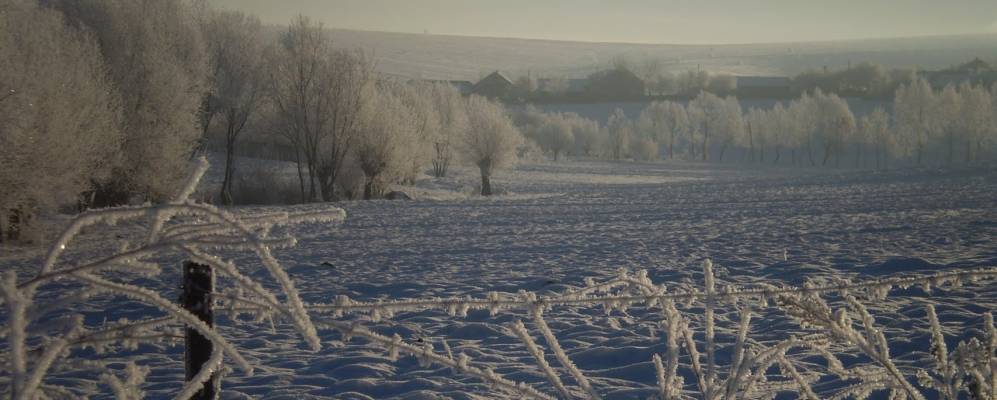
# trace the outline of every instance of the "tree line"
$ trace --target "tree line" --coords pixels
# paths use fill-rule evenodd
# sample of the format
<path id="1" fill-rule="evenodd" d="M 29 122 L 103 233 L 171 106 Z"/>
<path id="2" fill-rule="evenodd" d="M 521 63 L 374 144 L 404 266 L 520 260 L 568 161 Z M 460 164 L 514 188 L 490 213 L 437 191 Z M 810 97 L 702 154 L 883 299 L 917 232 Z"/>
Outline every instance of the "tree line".
<path id="1" fill-rule="evenodd" d="M 991 88 L 967 83 L 934 91 L 925 79 L 915 78 L 909 83 L 900 85 L 895 91 L 891 109 L 880 108 L 858 118 L 843 98 L 816 89 L 788 102 L 777 102 L 773 108 L 743 108 L 734 96 L 721 97 L 705 91 L 688 102 L 653 101 L 637 115 L 630 117 L 617 108 L 604 125 L 573 113 L 545 113 L 534 107 L 527 107 L 514 118 L 526 137 L 556 161 L 566 155 L 621 160 L 683 159 L 716 162 L 733 161 L 816 167 L 886 168 L 890 166 L 906 166 L 976 164 L 993 161 L 997 135 L 997 85 Z"/>
<path id="2" fill-rule="evenodd" d="M 305 17 L 297 17 L 277 35 L 270 34 L 257 17 L 239 12 L 214 10 L 199 0 L 6 0 L 0 4 L 0 188 L 0 227 L 9 236 L 35 214 L 70 208 L 82 209 L 140 202 L 165 202 L 188 172 L 189 161 L 212 137 L 224 143 L 225 165 L 217 201 L 232 205 L 237 146 L 249 135 L 272 138 L 293 147 L 297 170 L 297 201 L 327 201 L 353 197 L 376 198 L 391 183 L 414 180 L 424 169 L 443 177 L 452 164 L 460 162 L 480 168 L 483 195 L 489 194 L 491 172 L 513 160 L 522 139 L 502 105 L 479 97 L 463 97 L 450 85 L 401 81 L 375 73 L 373 60 L 363 51 L 334 48 L 329 31 Z"/>

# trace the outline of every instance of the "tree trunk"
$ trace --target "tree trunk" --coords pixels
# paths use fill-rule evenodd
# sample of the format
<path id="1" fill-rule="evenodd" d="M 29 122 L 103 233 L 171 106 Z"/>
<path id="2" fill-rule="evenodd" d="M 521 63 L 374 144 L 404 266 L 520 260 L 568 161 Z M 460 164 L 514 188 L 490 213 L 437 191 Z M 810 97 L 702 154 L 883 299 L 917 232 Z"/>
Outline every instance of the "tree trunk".
<path id="1" fill-rule="evenodd" d="M 831 145 L 825 145 L 824 148 L 824 154 L 822 162 L 821 166 L 825 166 L 826 164 L 829 159 L 831 151 Z"/>
<path id="2" fill-rule="evenodd" d="M 813 157 L 812 140 L 813 139 L 808 138 L 807 145 L 807 150 L 809 161 L 810 159 L 811 166 L 815 166 L 816 165 L 815 161 Z"/>
<path id="3" fill-rule="evenodd" d="M 483 162 L 479 164 L 479 168 L 481 176 L 481 196 L 488 196 L 492 195 L 492 190 L 490 180 L 491 169 L 490 162 Z"/>
<path id="4" fill-rule="evenodd" d="M 947 134 L 948 148 L 947 163 L 950 167 L 954 161 L 954 144 L 955 140 L 954 133 L 951 129 Z"/>
<path id="5" fill-rule="evenodd" d="M 295 160 L 299 181 L 299 185 L 301 200 L 302 204 L 307 202 L 305 195 L 304 177 L 301 165 L 300 149 L 295 146 Z"/>
<path id="6" fill-rule="evenodd" d="M 675 138 L 675 134 L 673 130 L 669 140 L 668 150 L 669 156 L 669 160 L 672 160 L 674 157 L 674 151 L 673 153 Z"/>
<path id="7" fill-rule="evenodd" d="M 778 164 L 780 160 L 781 155 L 780 150 L 781 150 L 781 146 L 777 145 L 775 148 L 775 158 L 773 163 L 776 164 Z"/>
<path id="8" fill-rule="evenodd" d="M 374 198 L 376 194 L 376 188 L 375 177 L 368 177 L 366 183 L 365 181 L 363 200 L 370 200 Z"/>
<path id="9" fill-rule="evenodd" d="M 220 200 L 223 205 L 229 206 L 233 204 L 233 199 L 231 193 L 231 189 L 234 166 L 234 142 L 230 141 L 227 143 L 225 167 L 223 181 L 221 187 Z"/>
<path id="10" fill-rule="evenodd" d="M 753 133 L 752 128 L 750 123 L 751 122 L 747 123 L 747 130 L 749 138 L 749 150 L 750 152 L 749 157 L 749 161 L 754 163 L 755 159 L 755 152 L 753 140 Z"/>
<path id="11" fill-rule="evenodd" d="M 707 150 L 709 134 L 709 126 L 707 122 L 705 125 L 704 123 L 704 131 L 702 147 L 702 161 L 707 161 L 708 150 Z"/>

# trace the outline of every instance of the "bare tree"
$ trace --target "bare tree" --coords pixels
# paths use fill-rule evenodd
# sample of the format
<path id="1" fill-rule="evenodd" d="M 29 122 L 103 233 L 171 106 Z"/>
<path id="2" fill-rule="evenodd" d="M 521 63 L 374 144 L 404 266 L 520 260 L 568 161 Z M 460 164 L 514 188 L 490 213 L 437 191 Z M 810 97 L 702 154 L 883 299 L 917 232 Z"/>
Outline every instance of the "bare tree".
<path id="1" fill-rule="evenodd" d="M 262 26 L 258 18 L 238 12 L 213 12 L 207 20 L 204 28 L 210 63 L 212 89 L 210 109 L 205 110 L 208 126 L 212 119 L 210 115 L 217 114 L 220 119 L 220 126 L 225 141 L 226 155 L 224 175 L 220 192 L 220 200 L 227 205 L 232 204 L 231 188 L 235 166 L 234 156 L 237 140 L 250 120 L 258 109 L 263 98 L 266 78 L 263 60 L 263 47 Z"/>
<path id="2" fill-rule="evenodd" d="M 0 139 L 0 215 L 0 242 L 4 238 L 5 229 L 21 230 L 25 218 L 36 212 L 50 211 L 53 207 L 74 203 L 82 191 L 91 187 L 91 180 L 108 177 L 121 144 L 120 117 L 117 98 L 106 78 L 106 70 L 98 47 L 93 37 L 66 26 L 59 12 L 40 8 L 28 2 L 11 2 L 0 14 Z M 10 213 L 16 214 L 22 226 L 12 227 L 3 222 L 10 217 Z"/>
<path id="3" fill-rule="evenodd" d="M 325 200 L 333 200 L 336 179 L 355 139 L 363 93 L 371 78 L 371 63 L 360 51 L 336 51 L 331 48 L 326 32 L 320 24 L 314 24 L 307 17 L 299 16 L 292 23 L 270 55 L 272 65 L 270 77 L 272 96 L 278 118 L 284 126 L 281 130 L 295 149 L 307 168 L 307 196 L 305 190 L 305 179 L 299 167 L 299 179 L 303 201 L 314 200 L 320 195 Z"/>
<path id="4" fill-rule="evenodd" d="M 516 159 L 516 148 L 523 140 L 521 134 L 513 125 L 501 104 L 490 101 L 480 96 L 472 95 L 467 101 L 468 123 L 468 129 L 462 137 L 463 155 L 466 161 L 478 167 L 481 175 L 481 195 L 487 196 L 492 194 L 491 177 L 494 169 L 510 164 Z"/>
<path id="5" fill-rule="evenodd" d="M 321 25 L 315 25 L 305 16 L 298 16 L 281 36 L 278 45 L 271 49 L 268 55 L 270 60 L 270 90 L 279 131 L 295 149 L 297 160 L 302 202 L 314 200 L 316 195 L 315 174 L 318 161 L 318 151 L 320 143 L 328 133 L 326 129 L 328 118 L 324 111 L 327 100 L 319 83 L 328 70 L 328 58 L 330 50 Z M 307 171 L 307 196 L 305 190 L 305 180 L 301 166 L 303 160 Z"/>

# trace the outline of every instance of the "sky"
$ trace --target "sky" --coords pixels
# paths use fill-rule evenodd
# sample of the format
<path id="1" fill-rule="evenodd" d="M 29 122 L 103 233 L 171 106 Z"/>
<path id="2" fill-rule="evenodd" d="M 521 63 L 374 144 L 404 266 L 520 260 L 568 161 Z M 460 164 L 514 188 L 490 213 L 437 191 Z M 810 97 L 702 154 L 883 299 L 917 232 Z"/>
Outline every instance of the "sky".
<path id="1" fill-rule="evenodd" d="M 265 23 L 284 24 L 299 13 L 324 23 L 326 27 L 377 31 L 603 42 L 690 44 L 722 44 L 812 41 L 997 32 L 997 0 L 208 0 L 220 8 L 237 9 L 258 15 Z"/>

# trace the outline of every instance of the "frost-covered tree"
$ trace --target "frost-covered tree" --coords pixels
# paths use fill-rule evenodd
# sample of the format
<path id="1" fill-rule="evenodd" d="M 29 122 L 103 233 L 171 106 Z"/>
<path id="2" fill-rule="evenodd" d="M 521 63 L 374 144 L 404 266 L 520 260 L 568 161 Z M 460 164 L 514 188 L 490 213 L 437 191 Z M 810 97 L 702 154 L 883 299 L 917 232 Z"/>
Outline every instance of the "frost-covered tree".
<path id="1" fill-rule="evenodd" d="M 667 142 L 669 160 L 675 158 L 675 148 L 681 140 L 689 140 L 690 122 L 688 114 L 685 107 L 681 104 L 673 102 L 666 102 L 666 112 L 669 128 Z"/>
<path id="2" fill-rule="evenodd" d="M 695 131 L 695 136 L 698 140 L 701 152 L 701 160 L 706 161 L 708 157 L 709 147 L 716 136 L 728 122 L 726 119 L 728 114 L 726 102 L 721 98 L 713 94 L 706 92 L 702 92 L 688 104 L 688 113 L 689 119 Z"/>
<path id="3" fill-rule="evenodd" d="M 855 119 L 846 102 L 835 94 L 824 94 L 817 90 L 813 98 L 813 109 L 815 113 L 816 122 L 814 134 L 823 145 L 824 150 L 821 165 L 826 165 L 827 161 L 834 155 L 840 161 L 840 154 L 844 151 L 845 145 L 855 131 Z"/>
<path id="4" fill-rule="evenodd" d="M 23 227 L 23 222 L 31 214 L 51 210 L 57 206 L 75 203 L 81 193 L 90 188 L 93 180 L 106 178 L 116 160 L 121 143 L 120 119 L 118 98 L 106 76 L 107 72 L 98 46 L 93 37 L 66 26 L 64 19 L 57 11 L 40 8 L 32 2 L 6 2 L 0 13 L 0 188 L 0 241 Z M 10 217 L 12 212 L 22 221 L 22 226 L 13 227 L 4 222 Z"/>
<path id="5" fill-rule="evenodd" d="M 723 105 L 721 117 L 716 127 L 715 141 L 720 145 L 718 156 L 718 161 L 722 162 L 727 149 L 739 141 L 744 132 L 744 122 L 742 109 L 738 100 L 732 96 L 728 96 L 723 99 Z"/>
<path id="6" fill-rule="evenodd" d="M 795 153 L 795 149 L 798 145 L 798 138 L 795 134 L 797 130 L 795 126 L 796 121 L 785 107 L 779 102 L 775 106 L 765 114 L 769 121 L 767 125 L 770 129 L 771 140 L 774 148 L 774 156 L 773 163 L 778 164 L 782 157 L 782 149 L 790 149 Z"/>
<path id="7" fill-rule="evenodd" d="M 749 156 L 749 161 L 755 161 L 756 149 L 759 149 L 759 161 L 764 163 L 764 152 L 768 137 L 773 130 L 773 123 L 775 122 L 770 113 L 772 112 L 756 108 L 752 108 L 745 114 L 745 134 L 742 136 L 739 144 L 748 148 Z"/>
<path id="8" fill-rule="evenodd" d="M 658 158 L 659 150 L 658 143 L 654 140 L 648 137 L 639 136 L 631 139 L 628 152 L 633 159 L 639 161 L 650 161 Z"/>
<path id="9" fill-rule="evenodd" d="M 368 200 L 379 196 L 385 184 L 403 177 L 409 172 L 412 158 L 419 157 L 416 150 L 421 144 L 422 139 L 418 124 L 412 124 L 418 119 L 416 110 L 401 97 L 407 95 L 402 88 L 382 87 L 373 90 L 369 90 L 362 111 L 354 154 L 366 178 L 363 199 Z"/>
<path id="10" fill-rule="evenodd" d="M 977 160 L 978 155 L 974 150 L 974 145 L 995 132 L 997 121 L 995 117 L 993 99 L 984 87 L 965 85 L 959 88 L 962 101 L 961 118 L 965 132 L 965 162 L 969 163 Z"/>
<path id="11" fill-rule="evenodd" d="M 610 116 L 606 127 L 608 138 L 606 145 L 608 154 L 615 160 L 619 160 L 625 157 L 633 136 L 633 132 L 632 121 L 629 120 L 622 109 L 617 108 Z"/>
<path id="12" fill-rule="evenodd" d="M 886 111 L 881 108 L 876 108 L 873 112 L 861 118 L 858 125 L 860 136 L 864 138 L 871 148 L 874 155 L 876 169 L 888 166 L 888 162 L 894 154 L 896 150 L 896 139 L 894 135 L 894 131 L 890 128 L 890 118 Z"/>
<path id="13" fill-rule="evenodd" d="M 329 55 L 331 51 L 322 28 L 303 16 L 298 16 L 282 34 L 277 44 L 268 51 L 269 91 L 273 103 L 277 129 L 295 149 L 302 201 L 313 201 L 316 196 L 316 174 L 320 144 L 328 134 L 328 115 L 325 111 L 328 101 L 324 85 L 329 79 Z M 307 174 L 307 186 L 301 169 L 303 163 Z"/>
<path id="14" fill-rule="evenodd" d="M 935 122 L 933 111 L 937 103 L 936 98 L 928 82 L 921 78 L 917 78 L 909 84 L 900 86 L 896 92 L 894 102 L 894 117 L 901 142 L 906 154 L 914 153 L 916 165 L 921 166 L 927 142 L 932 134 Z"/>
<path id="15" fill-rule="evenodd" d="M 792 102 L 787 110 L 789 118 L 795 122 L 791 126 L 794 128 L 792 134 L 796 138 L 801 154 L 804 150 L 811 166 L 815 166 L 816 162 L 814 158 L 814 145 L 818 122 L 815 98 L 808 94 L 804 94 L 798 99 Z M 796 160 L 794 149 L 792 156 L 794 165 Z"/>
<path id="16" fill-rule="evenodd" d="M 441 83 L 409 82 L 405 84 L 384 85 L 393 91 L 405 105 L 404 110 L 409 114 L 411 135 L 405 135 L 406 132 L 399 131 L 399 136 L 408 137 L 408 149 L 405 159 L 405 164 L 397 178 L 402 181 L 412 183 L 425 171 L 434 156 L 434 144 L 444 128 L 440 113 L 437 109 L 437 97 L 439 91 L 449 86 Z"/>
<path id="17" fill-rule="evenodd" d="M 462 149 L 461 153 L 465 161 L 478 167 L 481 175 L 481 195 L 487 196 L 492 194 L 491 177 L 495 169 L 512 164 L 516 159 L 516 149 L 523 140 L 520 133 L 513 124 L 502 105 L 480 96 L 473 95 L 467 99 L 467 107 L 468 127 L 461 139 Z"/>
<path id="18" fill-rule="evenodd" d="M 234 155 L 238 139 L 258 109 L 264 97 L 266 78 L 265 64 L 263 58 L 264 40 L 262 26 L 258 18 L 234 11 L 216 11 L 209 14 L 204 27 L 204 35 L 206 40 L 211 74 L 209 80 L 212 90 L 206 103 L 205 118 L 205 126 L 210 127 L 212 119 L 218 118 L 218 130 L 225 143 L 225 166 L 220 192 L 220 198 L 223 204 L 232 204 L 231 186 L 235 169 Z"/>
<path id="19" fill-rule="evenodd" d="M 574 139 L 572 127 L 567 118 L 559 114 L 555 114 L 547 117 L 543 124 L 538 129 L 538 144 L 545 150 L 551 153 L 555 162 L 559 159 L 559 155 L 566 154 L 573 145 Z"/>
<path id="20" fill-rule="evenodd" d="M 964 122 L 962 119 L 962 102 L 961 93 L 957 92 L 955 87 L 950 84 L 945 87 L 937 96 L 937 102 L 934 110 L 935 126 L 935 130 L 944 144 L 946 153 L 946 164 L 950 165 L 954 162 L 955 152 L 955 146 L 959 136 L 964 133 Z"/>
<path id="21" fill-rule="evenodd" d="M 299 162 L 299 179 L 303 200 L 334 199 L 335 183 L 355 139 L 364 89 L 371 83 L 370 61 L 360 52 L 333 49 L 324 28 L 301 15 L 294 19 L 270 53 L 270 91 L 277 118 L 282 126 L 279 130 L 296 149 Z M 305 178 L 300 167 L 302 161 L 307 169 L 307 196 L 305 192 Z"/>
<path id="22" fill-rule="evenodd" d="M 598 121 L 588 119 L 576 115 L 569 119 L 572 129 L 574 140 L 574 150 L 575 154 L 586 156 L 595 156 L 604 146 L 605 137 L 603 136 Z"/>
<path id="23" fill-rule="evenodd" d="M 435 104 L 435 110 L 439 119 L 439 127 L 431 142 L 433 148 L 432 155 L 433 174 L 437 177 L 445 177 L 454 156 L 454 147 L 467 128 L 468 120 L 465 101 L 459 91 L 454 87 L 448 84 L 433 85 L 432 98 Z"/>
<path id="24" fill-rule="evenodd" d="M 163 201 L 178 188 L 184 178 L 184 167 L 189 160 L 202 132 L 199 120 L 203 96 L 207 89 L 208 61 L 198 20 L 189 2 L 182 0 L 47 0 L 44 2 L 63 12 L 70 23 L 82 32 L 92 33 L 98 41 L 107 70 L 107 75 L 119 99 L 122 112 L 121 132 L 125 133 L 121 149 L 121 162 L 117 164 L 110 181 L 103 181 L 96 200 L 99 205 L 125 202 L 128 195 L 136 194 L 153 201 Z"/>

